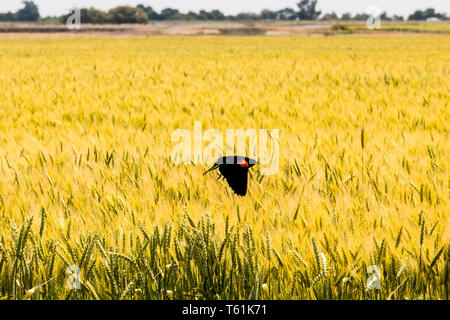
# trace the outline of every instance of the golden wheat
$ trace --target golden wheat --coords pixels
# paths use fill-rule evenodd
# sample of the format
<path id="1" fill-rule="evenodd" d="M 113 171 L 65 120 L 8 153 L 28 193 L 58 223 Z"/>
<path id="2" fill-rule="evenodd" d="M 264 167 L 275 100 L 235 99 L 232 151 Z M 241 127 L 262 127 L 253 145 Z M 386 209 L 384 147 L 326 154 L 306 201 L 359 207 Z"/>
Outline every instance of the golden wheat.
<path id="1" fill-rule="evenodd" d="M 0 299 L 253 299 L 448 299 L 449 184 L 450 36 L 424 36 L 276 37 L 272 38 L 170 37 L 119 39 L 0 40 Z M 253 128 L 280 129 L 280 171 L 274 176 L 263 176 L 253 168 L 247 198 L 237 198 L 224 183 L 202 175 L 206 165 L 174 165 L 171 161 L 171 132 L 182 127 L 192 131 L 194 120 L 202 121 L 204 128 Z M 69 288 L 67 267 L 78 266 L 81 285 L 79 290 Z M 367 287 L 372 264 L 380 268 L 380 290 Z"/>

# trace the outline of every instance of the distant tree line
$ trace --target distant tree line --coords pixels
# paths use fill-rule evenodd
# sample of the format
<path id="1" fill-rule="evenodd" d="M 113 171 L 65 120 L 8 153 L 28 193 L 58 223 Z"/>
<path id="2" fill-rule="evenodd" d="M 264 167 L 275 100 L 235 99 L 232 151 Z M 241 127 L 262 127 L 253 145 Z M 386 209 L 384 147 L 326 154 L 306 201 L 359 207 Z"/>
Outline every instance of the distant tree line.
<path id="1" fill-rule="evenodd" d="M 218 10 L 193 12 L 183 13 L 176 9 L 168 8 L 162 10 L 158 12 L 151 7 L 140 4 L 135 7 L 127 6 L 119 6 L 106 11 L 99 10 L 92 7 L 81 9 L 81 23 L 146 23 L 150 21 L 185 20 L 210 21 L 221 21 L 226 20 L 230 21 L 241 20 L 325 20 L 366 21 L 370 16 L 364 13 L 353 15 L 349 13 L 345 13 L 339 16 L 335 12 L 322 14 L 317 8 L 317 0 L 301 0 L 297 5 L 297 10 L 290 8 L 286 8 L 274 11 L 265 9 L 258 13 L 239 13 L 235 15 L 226 15 Z M 37 5 L 32 1 L 23 1 L 23 7 L 16 12 L 0 13 L 0 21 L 49 21 L 65 23 L 72 12 L 59 17 L 41 17 Z M 450 19 L 445 13 L 438 13 L 432 8 L 422 10 L 417 10 L 412 14 L 408 16 L 407 20 L 424 20 L 433 19 L 446 20 Z M 385 11 L 381 15 L 381 19 L 387 21 L 402 21 L 405 17 L 394 15 L 389 17 Z"/>
<path id="2" fill-rule="evenodd" d="M 32 1 L 24 1 L 22 2 L 24 6 L 24 7 L 20 9 L 16 12 L 14 13 L 10 12 L 4 13 L 0 13 L 0 21 L 38 21 L 40 18 L 39 10 L 37 5 Z"/>
<path id="3" fill-rule="evenodd" d="M 412 14 L 408 17 L 408 20 L 425 20 L 435 18 L 442 20 L 449 20 L 450 18 L 450 17 L 447 17 L 445 13 L 437 13 L 434 8 L 428 8 L 428 9 L 421 11 L 422 10 L 417 10 Z"/>

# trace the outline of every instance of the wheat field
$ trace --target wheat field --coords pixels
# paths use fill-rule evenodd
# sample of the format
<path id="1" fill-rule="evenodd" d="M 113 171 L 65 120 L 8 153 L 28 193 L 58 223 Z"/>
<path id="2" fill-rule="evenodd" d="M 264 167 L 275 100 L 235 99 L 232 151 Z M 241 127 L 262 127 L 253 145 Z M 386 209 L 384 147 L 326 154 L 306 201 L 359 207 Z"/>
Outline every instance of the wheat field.
<path id="1" fill-rule="evenodd" d="M 106 39 L 2 39 L 0 47 L 0 299 L 448 299 L 450 190 L 450 108 L 450 35 L 391 36 L 285 37 L 169 37 Z M 240 198 L 232 193 L 225 182 L 202 174 L 209 165 L 174 164 L 170 157 L 174 145 L 170 134 L 181 127 L 192 131 L 194 121 L 202 121 L 203 129 L 253 128 L 280 129 L 280 168 L 276 175 L 263 176 L 257 166 L 251 169 L 248 196 Z M 75 268 L 79 268 L 79 287 L 69 286 Z"/>

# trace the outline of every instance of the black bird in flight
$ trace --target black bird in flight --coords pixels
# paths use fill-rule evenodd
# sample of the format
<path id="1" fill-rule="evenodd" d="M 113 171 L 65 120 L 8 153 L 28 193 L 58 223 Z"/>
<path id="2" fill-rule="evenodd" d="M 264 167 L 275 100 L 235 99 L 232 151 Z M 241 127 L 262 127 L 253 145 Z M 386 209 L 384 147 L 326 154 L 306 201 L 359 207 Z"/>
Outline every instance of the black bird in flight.
<path id="1" fill-rule="evenodd" d="M 203 174 L 205 174 L 215 169 L 219 168 L 220 174 L 217 180 L 222 177 L 227 180 L 228 184 L 235 193 L 240 196 L 245 196 L 247 191 L 248 169 L 256 164 L 258 164 L 256 160 L 247 157 L 241 156 L 225 156 L 218 159 L 212 167 Z"/>

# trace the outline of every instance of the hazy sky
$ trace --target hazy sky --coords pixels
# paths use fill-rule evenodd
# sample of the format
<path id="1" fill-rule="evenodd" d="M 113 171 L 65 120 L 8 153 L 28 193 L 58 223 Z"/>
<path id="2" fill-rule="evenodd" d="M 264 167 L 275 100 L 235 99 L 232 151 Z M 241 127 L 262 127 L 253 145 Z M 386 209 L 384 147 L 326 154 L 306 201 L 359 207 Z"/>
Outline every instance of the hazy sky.
<path id="1" fill-rule="evenodd" d="M 130 5 L 134 6 L 140 3 L 150 6 L 159 11 L 167 7 L 176 8 L 182 12 L 186 12 L 190 10 L 197 11 L 201 9 L 209 10 L 214 9 L 218 9 L 227 14 L 235 14 L 239 12 L 259 12 L 264 8 L 273 9 L 280 9 L 286 7 L 294 7 L 299 0 L 187 0 L 89 0 L 33 0 L 39 7 L 42 16 L 53 15 L 60 15 L 65 13 L 71 8 L 75 7 L 80 8 L 92 6 L 96 8 L 105 10 L 120 5 Z M 450 0 L 318 0 L 319 8 L 324 12 L 329 12 L 334 11 L 339 14 L 349 12 L 353 14 L 365 12 L 368 7 L 372 5 L 377 5 L 383 11 L 387 11 L 389 15 L 396 14 L 405 16 L 417 9 L 424 9 L 429 7 L 433 7 L 439 12 L 444 12 L 450 14 Z M 0 0 L 0 12 L 15 11 L 22 6 L 22 0 Z"/>

